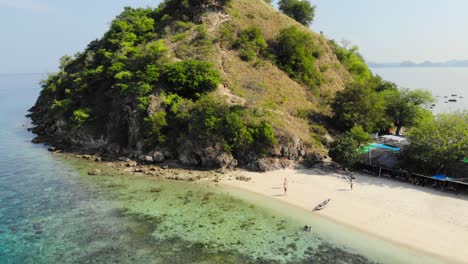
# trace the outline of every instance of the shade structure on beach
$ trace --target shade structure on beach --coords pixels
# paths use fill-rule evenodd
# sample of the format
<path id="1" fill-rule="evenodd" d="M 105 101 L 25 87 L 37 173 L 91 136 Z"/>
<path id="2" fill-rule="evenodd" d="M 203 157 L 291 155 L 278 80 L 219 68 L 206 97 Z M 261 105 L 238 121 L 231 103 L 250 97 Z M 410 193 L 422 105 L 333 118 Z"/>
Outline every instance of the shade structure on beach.
<path id="1" fill-rule="evenodd" d="M 400 148 L 394 147 L 384 144 L 377 143 L 373 143 L 367 146 L 363 147 L 363 153 L 366 153 L 372 150 L 377 148 L 389 150 L 397 152 L 401 151 L 400 150 Z"/>
<path id="2" fill-rule="evenodd" d="M 442 174 L 438 174 L 434 176 L 431 178 L 443 181 L 448 181 L 452 180 L 452 178 L 445 176 L 447 175 Z"/>
<path id="3" fill-rule="evenodd" d="M 381 136 L 380 138 L 392 141 L 401 142 L 407 142 L 407 139 L 404 137 L 393 135 L 383 135 L 385 136 Z"/>

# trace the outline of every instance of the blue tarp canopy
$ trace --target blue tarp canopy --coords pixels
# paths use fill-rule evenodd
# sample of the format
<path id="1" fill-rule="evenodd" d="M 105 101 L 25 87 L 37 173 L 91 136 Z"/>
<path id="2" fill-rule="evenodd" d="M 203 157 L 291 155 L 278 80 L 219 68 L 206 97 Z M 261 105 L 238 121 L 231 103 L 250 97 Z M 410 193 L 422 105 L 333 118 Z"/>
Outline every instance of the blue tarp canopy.
<path id="1" fill-rule="evenodd" d="M 434 176 L 431 178 L 443 181 L 447 181 L 452 180 L 452 178 L 445 176 L 447 175 L 442 174 L 438 174 Z"/>
<path id="2" fill-rule="evenodd" d="M 363 152 L 366 153 L 376 148 L 385 149 L 397 152 L 401 151 L 400 150 L 400 148 L 394 147 L 384 144 L 377 143 L 373 143 L 363 148 Z"/>

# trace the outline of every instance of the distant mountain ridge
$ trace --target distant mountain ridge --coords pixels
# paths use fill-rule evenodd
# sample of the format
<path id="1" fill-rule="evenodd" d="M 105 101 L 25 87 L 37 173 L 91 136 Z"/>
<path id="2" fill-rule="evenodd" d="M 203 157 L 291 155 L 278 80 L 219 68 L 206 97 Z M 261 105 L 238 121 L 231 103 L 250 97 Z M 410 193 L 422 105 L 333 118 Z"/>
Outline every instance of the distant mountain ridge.
<path id="1" fill-rule="evenodd" d="M 426 61 L 419 63 L 414 62 L 407 60 L 409 61 L 397 62 L 382 62 L 384 63 L 372 62 L 368 63 L 369 67 L 374 68 L 384 68 L 393 67 L 397 68 L 402 67 L 468 67 L 468 60 L 451 60 L 443 62 L 436 62 Z"/>

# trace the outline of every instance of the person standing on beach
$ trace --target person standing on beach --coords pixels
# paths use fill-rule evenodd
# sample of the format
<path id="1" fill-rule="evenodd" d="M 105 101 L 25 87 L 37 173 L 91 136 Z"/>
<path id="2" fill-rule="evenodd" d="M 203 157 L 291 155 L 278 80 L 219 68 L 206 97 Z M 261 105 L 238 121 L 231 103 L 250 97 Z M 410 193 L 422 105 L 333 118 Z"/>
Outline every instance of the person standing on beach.
<path id="1" fill-rule="evenodd" d="M 353 190 L 353 173 L 351 172 L 346 168 L 345 170 L 349 178 L 350 182 L 350 189 Z"/>
<path id="2" fill-rule="evenodd" d="M 287 194 L 287 187 L 288 189 L 287 183 L 287 179 L 285 176 L 283 184 L 284 193 L 283 196 L 286 196 Z"/>

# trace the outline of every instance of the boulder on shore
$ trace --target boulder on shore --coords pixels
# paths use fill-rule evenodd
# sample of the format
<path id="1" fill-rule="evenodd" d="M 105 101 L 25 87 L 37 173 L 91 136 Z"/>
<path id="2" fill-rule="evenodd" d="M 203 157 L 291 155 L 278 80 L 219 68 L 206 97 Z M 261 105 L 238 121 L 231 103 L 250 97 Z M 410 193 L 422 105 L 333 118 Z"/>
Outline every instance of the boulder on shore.
<path id="1" fill-rule="evenodd" d="M 165 155 L 162 153 L 157 151 L 153 153 L 153 157 L 152 157 L 154 161 L 154 162 L 159 163 L 164 161 L 165 159 Z"/>
<path id="2" fill-rule="evenodd" d="M 153 157 L 151 156 L 145 156 L 144 159 L 145 162 L 149 163 L 153 163 L 154 161 Z"/>
<path id="3" fill-rule="evenodd" d="M 215 144 L 213 145 L 205 144 L 198 142 L 190 142 L 186 141 L 178 150 L 179 157 L 179 161 L 184 165 L 191 166 L 200 166 L 204 168 L 215 169 L 228 167 L 233 168 L 238 165 L 231 153 L 226 152 L 219 146 Z"/>

